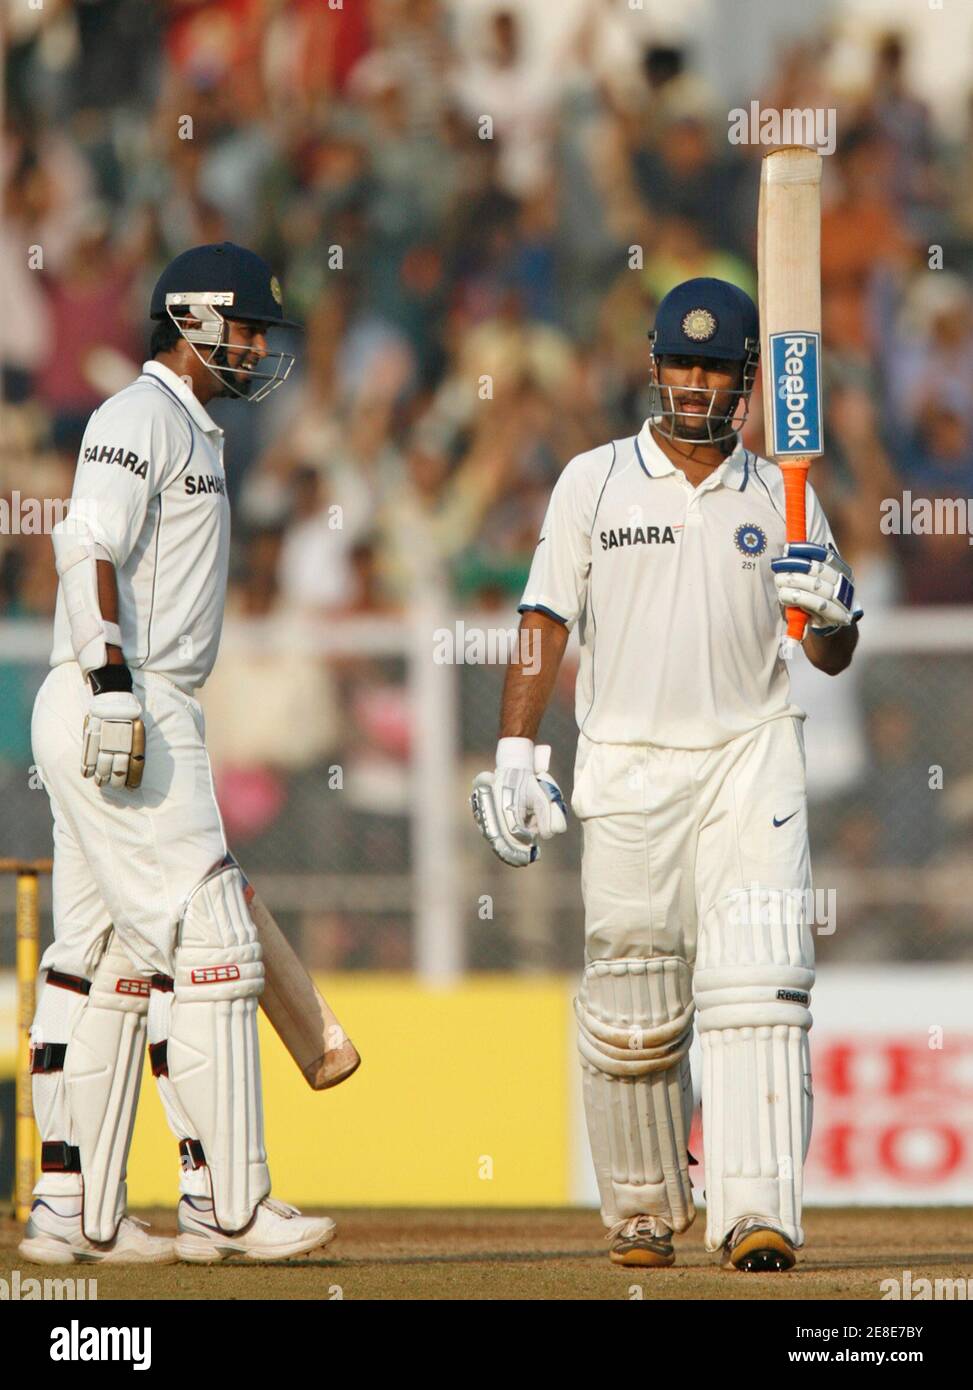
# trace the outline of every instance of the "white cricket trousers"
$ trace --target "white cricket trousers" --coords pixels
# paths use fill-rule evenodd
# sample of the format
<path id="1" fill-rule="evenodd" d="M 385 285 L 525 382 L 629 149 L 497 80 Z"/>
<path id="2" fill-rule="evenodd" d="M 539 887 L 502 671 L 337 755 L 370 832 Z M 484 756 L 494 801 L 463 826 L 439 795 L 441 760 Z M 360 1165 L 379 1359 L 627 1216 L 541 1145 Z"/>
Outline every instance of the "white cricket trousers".
<path id="1" fill-rule="evenodd" d="M 33 758 L 50 799 L 54 821 L 53 913 L 55 939 L 42 958 L 41 967 L 91 979 L 111 927 L 133 959 L 145 972 L 173 975 L 176 931 L 184 898 L 228 852 L 204 741 L 204 721 L 200 704 L 163 677 L 149 672 L 133 672 L 134 689 L 143 706 L 146 738 L 144 780 L 138 790 L 103 788 L 81 774 L 82 732 L 86 710 L 85 685 L 79 666 L 73 662 L 53 667 L 36 697 L 32 722 Z"/>
<path id="2" fill-rule="evenodd" d="M 606 745 L 579 738 L 572 809 L 583 822 L 582 886 L 585 908 L 586 960 L 677 957 L 694 966 L 699 929 L 705 924 L 718 931 L 722 906 L 732 894 L 755 885 L 806 894 L 812 887 L 808 846 L 803 733 L 800 720 L 788 715 L 766 723 L 718 748 L 689 751 L 642 745 Z"/>
<path id="3" fill-rule="evenodd" d="M 802 729 L 793 716 L 768 722 L 714 750 L 691 750 L 580 743 L 572 808 L 584 820 L 583 883 L 586 917 L 586 968 L 577 1003 L 587 1122 L 607 1227 L 636 1215 L 653 1214 L 674 1231 L 685 1231 L 694 1216 L 687 1153 L 692 1104 L 687 1051 L 694 1022 L 700 1036 L 708 1250 L 716 1250 L 747 1217 L 782 1231 L 795 1247 L 802 1244 L 803 1165 L 810 1137 L 812 1102 L 808 1033 L 814 947 L 809 925 L 810 879 Z"/>

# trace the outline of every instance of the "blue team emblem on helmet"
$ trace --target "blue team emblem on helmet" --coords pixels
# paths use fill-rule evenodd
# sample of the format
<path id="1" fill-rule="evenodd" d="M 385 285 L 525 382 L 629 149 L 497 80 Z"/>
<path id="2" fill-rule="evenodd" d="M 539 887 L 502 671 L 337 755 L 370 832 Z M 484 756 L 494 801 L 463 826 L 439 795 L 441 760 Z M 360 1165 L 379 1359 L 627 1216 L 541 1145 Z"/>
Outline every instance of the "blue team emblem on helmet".
<path id="1" fill-rule="evenodd" d="M 755 557 L 760 555 L 765 551 L 767 544 L 767 538 L 765 532 L 758 526 L 751 524 L 742 524 L 736 529 L 734 538 L 737 549 L 748 557 Z"/>

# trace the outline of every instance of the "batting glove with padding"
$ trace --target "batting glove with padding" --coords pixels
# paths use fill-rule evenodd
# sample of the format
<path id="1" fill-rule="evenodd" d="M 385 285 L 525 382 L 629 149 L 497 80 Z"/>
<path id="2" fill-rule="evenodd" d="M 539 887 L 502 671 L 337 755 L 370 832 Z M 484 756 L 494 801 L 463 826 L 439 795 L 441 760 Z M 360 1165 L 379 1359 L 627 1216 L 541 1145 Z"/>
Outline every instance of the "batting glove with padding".
<path id="1" fill-rule="evenodd" d="M 510 738 L 499 740 L 495 772 L 481 772 L 474 781 L 471 804 L 476 823 L 498 857 L 509 865 L 523 868 L 539 857 L 538 839 L 548 839 L 567 830 L 566 809 L 560 787 L 548 774 L 551 749 L 548 745 L 535 746 L 530 739 Z"/>
<path id="2" fill-rule="evenodd" d="M 831 545 L 827 547 L 809 542 L 792 542 L 787 544 L 781 557 L 770 562 L 782 608 L 800 608 L 812 619 L 810 630 L 820 636 L 828 636 L 862 618 L 862 609 L 854 605 L 854 582 L 851 568 Z"/>
<path id="3" fill-rule="evenodd" d="M 133 691 L 131 674 L 127 667 L 118 665 L 104 667 L 88 673 L 89 695 L 82 740 L 82 775 L 93 778 L 98 786 L 135 789 L 140 786 L 144 769 L 145 737 L 142 706 Z"/>

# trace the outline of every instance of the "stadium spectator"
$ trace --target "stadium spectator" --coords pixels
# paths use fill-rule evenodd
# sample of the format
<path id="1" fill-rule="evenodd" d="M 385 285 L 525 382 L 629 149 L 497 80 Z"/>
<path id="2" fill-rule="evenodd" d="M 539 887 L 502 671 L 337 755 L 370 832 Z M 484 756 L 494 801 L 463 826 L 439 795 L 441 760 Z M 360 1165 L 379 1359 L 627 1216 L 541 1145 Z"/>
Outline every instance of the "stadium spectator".
<path id="1" fill-rule="evenodd" d="M 509 624 L 552 483 L 567 460 L 597 439 L 630 434 L 647 412 L 647 331 L 659 297 L 680 278 L 716 274 L 754 293 L 756 174 L 762 147 L 727 144 L 724 94 L 677 22 L 662 30 L 657 11 L 579 0 L 569 16 L 519 0 L 466 7 L 451 0 L 361 0 L 333 9 L 314 0 L 115 1 L 11 9 L 0 240 L 4 428 L 0 443 L 0 495 L 67 496 L 77 440 L 89 412 L 147 356 L 142 322 L 131 319 L 162 263 L 194 241 L 250 242 L 278 266 L 290 311 L 308 325 L 293 378 L 260 412 L 212 413 L 225 428 L 234 519 L 232 613 L 259 634 L 277 623 L 408 622 L 418 600 L 492 611 Z M 882 502 L 909 489 L 933 500 L 973 498 L 972 98 L 965 131 L 946 129 L 906 37 L 848 29 L 838 20 L 812 27 L 778 56 L 761 104 L 838 110 L 839 149 L 826 163 L 822 230 L 827 454 L 811 475 L 858 576 L 867 625 L 892 603 L 967 605 L 973 595 L 973 550 L 965 533 L 888 538 L 879 527 Z M 228 819 L 254 855 L 366 872 L 377 859 L 408 869 L 409 758 L 414 719 L 400 658 L 295 656 L 293 692 L 276 689 L 270 661 L 234 657 L 228 647 L 205 698 Z M 901 790 L 920 769 L 915 709 L 884 707 L 899 678 L 893 667 L 870 727 L 875 776 L 865 779 L 865 714 L 875 694 L 852 688 L 820 718 L 819 791 L 851 798 L 828 830 L 838 862 L 874 867 L 892 843 L 924 864 L 929 836 L 909 837 Z M 54 578 L 48 543 L 0 534 L 0 616 L 13 621 L 50 617 Z M 380 914 L 354 939 L 337 913 L 329 918 L 329 961 L 397 966 L 408 956 L 408 927 Z M 0 670 L 4 710 L 19 711 L 33 671 L 7 663 Z M 356 771 L 342 804 L 326 786 L 332 759 Z M 12 714 L 0 731 L 0 759 L 21 756 Z M 306 744 L 280 745 L 279 727 L 301 725 L 313 704 Z M 756 396 L 744 440 L 762 449 L 762 412 Z M 463 747 L 484 731 L 467 701 Z M 956 720 L 949 728 L 957 763 L 970 776 Z M 942 248 L 944 269 L 931 269 L 931 246 Z M 310 829 L 321 805 L 323 845 Z"/>

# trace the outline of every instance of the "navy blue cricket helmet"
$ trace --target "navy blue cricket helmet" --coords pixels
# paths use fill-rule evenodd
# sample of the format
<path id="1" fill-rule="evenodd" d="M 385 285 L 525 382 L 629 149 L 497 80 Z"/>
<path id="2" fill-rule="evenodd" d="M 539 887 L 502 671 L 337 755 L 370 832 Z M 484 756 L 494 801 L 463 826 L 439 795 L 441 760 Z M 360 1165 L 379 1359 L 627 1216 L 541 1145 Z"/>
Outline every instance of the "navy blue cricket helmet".
<path id="1" fill-rule="evenodd" d="M 658 306 L 655 327 L 650 335 L 655 356 L 668 354 L 697 355 L 723 359 L 744 361 L 749 351 L 759 351 L 759 333 L 757 309 L 750 297 L 736 285 L 712 277 L 697 277 L 679 284 L 666 294 Z"/>
<path id="2" fill-rule="evenodd" d="M 284 317 L 281 285 L 262 256 L 231 242 L 194 247 L 180 254 L 165 268 L 152 293 L 149 316 L 155 320 L 171 318 L 207 368 L 217 376 L 225 392 L 254 401 L 261 400 L 286 379 L 294 362 L 294 354 L 282 351 L 268 352 L 260 360 L 266 371 L 249 366 L 230 366 L 227 360 L 227 319 L 263 323 L 270 327 L 299 328 L 297 323 Z M 204 358 L 198 347 L 212 349 Z M 186 326 L 194 320 L 200 327 Z"/>
<path id="3" fill-rule="evenodd" d="M 210 301 L 218 303 L 226 317 L 262 322 L 280 326 L 299 327 L 296 323 L 283 317 L 281 286 L 267 262 L 258 254 L 231 242 L 193 247 L 177 256 L 162 273 L 153 292 L 149 314 L 152 319 L 165 319 L 170 303 L 188 303 L 192 292 L 206 292 L 219 298 Z"/>
<path id="4" fill-rule="evenodd" d="M 749 295 L 731 283 L 710 277 L 695 277 L 676 286 L 665 295 L 657 309 L 655 326 L 649 333 L 654 364 L 650 403 L 654 426 L 669 438 L 688 443 L 719 443 L 732 446 L 746 418 L 759 360 L 759 325 L 757 309 Z M 705 416 L 693 418 L 674 409 L 673 388 L 659 382 L 659 360 L 668 356 L 705 358 L 742 363 L 741 386 L 724 394 L 701 387 L 679 387 L 680 395 L 698 392 L 710 398 Z M 714 404 L 718 394 L 729 395 L 730 405 L 717 413 Z"/>

